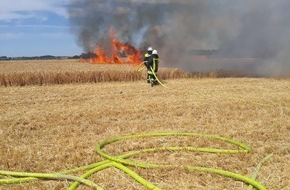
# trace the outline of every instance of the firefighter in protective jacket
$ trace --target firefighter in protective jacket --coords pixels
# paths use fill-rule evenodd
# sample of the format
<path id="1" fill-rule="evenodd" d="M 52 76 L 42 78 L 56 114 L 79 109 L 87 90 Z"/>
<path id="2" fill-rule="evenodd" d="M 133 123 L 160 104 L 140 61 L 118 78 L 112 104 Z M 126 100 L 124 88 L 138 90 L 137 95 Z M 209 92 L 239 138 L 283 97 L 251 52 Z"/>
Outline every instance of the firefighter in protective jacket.
<path id="1" fill-rule="evenodd" d="M 157 50 L 153 50 L 152 55 L 149 57 L 148 62 L 148 74 L 150 82 L 152 87 L 155 85 L 158 85 L 158 82 L 155 76 L 157 76 L 159 61 L 159 57 L 157 53 Z"/>
<path id="2" fill-rule="evenodd" d="M 144 65 L 145 65 L 147 69 L 147 73 L 148 72 L 150 68 L 149 69 L 148 61 L 152 54 L 153 48 L 151 47 L 149 47 L 146 54 L 144 56 Z M 147 74 L 147 83 L 150 83 L 149 74 Z"/>

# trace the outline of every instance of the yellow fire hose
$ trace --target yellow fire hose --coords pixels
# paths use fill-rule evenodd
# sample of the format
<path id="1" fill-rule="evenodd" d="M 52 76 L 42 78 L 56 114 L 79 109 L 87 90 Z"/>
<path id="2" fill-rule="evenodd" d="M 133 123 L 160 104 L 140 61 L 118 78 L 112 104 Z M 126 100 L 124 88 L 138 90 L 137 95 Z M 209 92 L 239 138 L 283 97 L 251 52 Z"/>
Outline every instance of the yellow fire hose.
<path id="1" fill-rule="evenodd" d="M 142 62 L 137 66 L 136 71 L 140 72 L 141 71 L 145 68 L 147 67 L 144 65 L 144 61 Z"/>
<path id="2" fill-rule="evenodd" d="M 153 74 L 160 85 L 166 88 L 169 88 L 161 82 L 154 71 L 150 65 L 150 69 Z M 147 67 L 144 65 L 143 66 L 144 62 L 143 62 L 138 65 L 136 70 L 139 72 L 143 70 L 143 69 Z"/>
<path id="3" fill-rule="evenodd" d="M 169 88 L 165 85 L 159 80 L 151 66 L 150 65 L 150 69 L 153 74 L 160 85 L 166 88 Z"/>
<path id="4" fill-rule="evenodd" d="M 145 66 L 141 66 L 143 67 L 140 67 L 136 70 L 140 72 L 141 71 L 147 67 Z"/>
<path id="5" fill-rule="evenodd" d="M 233 139 L 228 138 L 215 135 L 211 135 L 195 133 L 178 132 L 176 133 L 173 132 L 169 133 L 154 133 L 131 135 L 107 139 L 98 144 L 96 150 L 99 155 L 107 159 L 90 165 L 56 173 L 39 173 L 17 172 L 6 171 L 0 170 L 0 185 L 9 184 L 14 184 L 34 181 L 39 180 L 62 180 L 75 181 L 69 188 L 69 190 L 74 190 L 81 184 L 98 190 L 102 190 L 103 188 L 86 178 L 100 171 L 109 167 L 115 167 L 122 171 L 149 189 L 160 190 L 160 188 L 143 178 L 127 166 L 131 166 L 131 168 L 138 167 L 149 169 L 160 168 L 177 169 L 191 171 L 209 172 L 232 178 L 243 182 L 249 185 L 249 189 L 255 188 L 259 190 L 266 190 L 266 188 L 256 180 L 259 171 L 263 163 L 273 155 L 269 155 L 262 160 L 258 165 L 252 177 L 252 178 L 236 173 L 219 169 L 188 165 L 157 164 L 137 162 L 127 159 L 128 158 L 135 155 L 153 152 L 166 151 L 194 151 L 214 153 L 224 153 L 228 154 L 247 153 L 251 150 L 247 145 Z M 113 156 L 107 153 L 102 150 L 105 146 L 118 141 L 138 138 L 161 137 L 171 137 L 169 136 L 177 137 L 179 136 L 209 138 L 219 140 L 237 146 L 237 149 L 205 148 L 207 147 L 193 147 L 189 146 L 181 147 L 165 147 L 149 148 L 138 150 L 128 152 L 118 156 Z M 67 174 L 69 174 L 81 171 L 87 171 L 79 177 Z M 1 175 L 7 177 L 1 180 Z"/>
<path id="6" fill-rule="evenodd" d="M 86 179 L 70 175 L 68 175 L 57 173 L 40 173 L 18 172 L 4 171 L 0 171 L 0 174 L 3 175 L 17 177 L 29 177 L 27 178 L 23 178 L 5 179 L 1 179 L 0 181 L 0 185 L 2 184 L 21 183 L 29 181 L 33 181 L 35 179 L 42 179 L 57 180 L 61 180 L 76 181 L 81 183 L 89 187 L 91 187 L 98 190 L 102 190 L 102 188 L 91 181 L 90 181 Z"/>
<path id="7" fill-rule="evenodd" d="M 262 164 L 273 156 L 274 155 L 270 154 L 268 155 L 261 160 L 255 169 L 255 170 L 252 176 L 252 179 L 255 180 L 262 165 Z M 253 188 L 252 184 L 251 186 L 250 184 L 247 190 L 252 190 Z"/>

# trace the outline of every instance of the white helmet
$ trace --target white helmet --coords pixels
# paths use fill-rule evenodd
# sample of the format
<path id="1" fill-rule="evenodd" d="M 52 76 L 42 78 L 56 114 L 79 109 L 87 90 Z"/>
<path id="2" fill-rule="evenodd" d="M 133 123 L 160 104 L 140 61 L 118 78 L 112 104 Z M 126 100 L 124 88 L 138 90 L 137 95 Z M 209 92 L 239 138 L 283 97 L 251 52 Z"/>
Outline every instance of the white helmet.
<path id="1" fill-rule="evenodd" d="M 148 51 L 153 51 L 153 49 L 154 48 L 150 47 L 149 46 Z"/>
<path id="2" fill-rule="evenodd" d="M 156 54 L 157 56 L 157 50 L 155 48 L 152 53 L 152 54 Z"/>

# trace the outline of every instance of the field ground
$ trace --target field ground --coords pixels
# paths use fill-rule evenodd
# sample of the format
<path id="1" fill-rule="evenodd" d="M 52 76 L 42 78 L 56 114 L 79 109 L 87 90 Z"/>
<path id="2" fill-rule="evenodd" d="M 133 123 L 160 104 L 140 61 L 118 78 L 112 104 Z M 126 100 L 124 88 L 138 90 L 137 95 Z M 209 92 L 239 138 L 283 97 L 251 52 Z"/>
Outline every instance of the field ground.
<path id="1" fill-rule="evenodd" d="M 160 86 L 152 88 L 144 81 L 115 82 L 16 87 L 0 87 L 0 112 L 0 170 L 31 172 L 56 172 L 82 166 L 102 160 L 95 151 L 97 143 L 107 138 L 130 134 L 137 134 L 153 132 L 191 132 L 220 135 L 226 137 L 233 138 L 250 146 L 251 152 L 244 154 L 216 154 L 192 152 L 164 152 L 143 154 L 130 159 L 155 163 L 186 164 L 218 168 L 242 174 L 250 177 L 260 160 L 268 154 L 273 154 L 272 158 L 264 163 L 256 179 L 270 190 L 290 190 L 290 166 L 290 79 L 240 78 L 213 78 L 193 79 L 183 79 L 165 80 L 168 90 Z M 247 189 L 246 184 L 219 175 L 199 172 L 191 172 L 175 169 L 145 169 L 129 167 L 145 178 L 162 189 Z M 155 138 L 123 141 L 107 146 L 106 151 L 114 155 L 136 148 L 149 146 L 186 145 L 209 147 L 225 147 L 230 146 L 213 140 L 188 137 L 184 138 L 169 138 L 161 137 Z M 118 169 L 108 168 L 89 178 L 106 189 L 146 189 Z M 20 184 L 0 186 L 0 190 L 43 189 L 66 189 L 72 183 L 67 181 L 39 181 Z M 78 189 L 90 189 L 82 185 Z"/>

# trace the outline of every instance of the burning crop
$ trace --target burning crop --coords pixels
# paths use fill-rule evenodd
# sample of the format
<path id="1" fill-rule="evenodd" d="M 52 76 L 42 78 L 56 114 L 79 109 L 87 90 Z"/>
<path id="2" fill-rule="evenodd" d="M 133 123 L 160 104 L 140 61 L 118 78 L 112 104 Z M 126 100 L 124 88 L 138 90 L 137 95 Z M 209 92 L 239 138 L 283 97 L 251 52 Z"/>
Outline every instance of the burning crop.
<path id="1" fill-rule="evenodd" d="M 116 33 L 112 30 L 114 29 L 110 29 L 110 45 L 109 50 L 106 51 L 105 49 L 98 45 L 96 47 L 94 51 L 95 52 L 91 52 L 84 57 L 81 57 L 81 62 L 83 62 L 87 61 L 91 63 L 98 64 L 126 64 L 139 65 L 142 59 L 142 55 L 141 50 L 136 49 L 134 46 L 129 43 L 124 43 L 120 41 L 116 38 Z"/>

